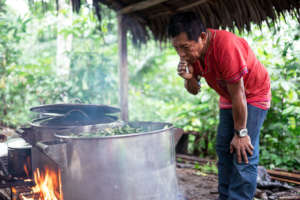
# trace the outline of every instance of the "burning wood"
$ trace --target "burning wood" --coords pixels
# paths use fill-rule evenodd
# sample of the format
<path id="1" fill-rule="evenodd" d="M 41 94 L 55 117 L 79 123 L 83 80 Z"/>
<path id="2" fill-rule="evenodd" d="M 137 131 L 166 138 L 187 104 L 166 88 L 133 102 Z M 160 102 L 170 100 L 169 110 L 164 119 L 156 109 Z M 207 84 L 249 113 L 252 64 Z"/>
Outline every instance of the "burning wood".
<path id="1" fill-rule="evenodd" d="M 31 192 L 27 192 L 25 193 L 21 193 L 19 196 L 19 200 L 38 200 L 40 199 L 40 195 L 39 194 L 35 194 Z"/>
<path id="2" fill-rule="evenodd" d="M 54 170 L 49 169 L 51 168 L 45 168 L 44 172 L 39 170 L 41 169 L 37 169 L 34 173 L 34 180 L 36 184 L 34 187 L 32 187 L 30 192 L 22 193 L 19 195 L 19 199 L 22 200 L 63 200 L 63 197 L 61 185 L 61 176 L 59 171 L 58 173 Z"/>
<path id="3" fill-rule="evenodd" d="M 11 191 L 12 193 L 12 200 L 17 200 L 21 199 L 19 197 L 21 194 L 30 192 L 30 187 L 22 186 L 15 186 L 17 187 L 12 187 Z"/>

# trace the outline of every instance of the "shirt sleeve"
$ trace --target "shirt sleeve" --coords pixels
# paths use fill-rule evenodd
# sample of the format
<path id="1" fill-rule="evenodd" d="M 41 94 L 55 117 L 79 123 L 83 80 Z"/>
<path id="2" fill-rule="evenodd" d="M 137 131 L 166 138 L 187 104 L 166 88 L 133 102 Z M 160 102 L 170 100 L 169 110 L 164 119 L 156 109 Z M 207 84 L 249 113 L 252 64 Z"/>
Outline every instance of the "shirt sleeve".
<path id="1" fill-rule="evenodd" d="M 243 76 L 244 75 L 248 73 L 247 62 L 247 45 L 246 41 L 238 37 L 231 33 L 224 34 L 225 36 L 221 37 L 221 40 L 217 43 L 216 44 L 216 55 L 218 59 L 217 63 L 217 70 L 219 71 L 220 77 L 223 81 L 224 80 L 229 83 L 234 83 L 240 80 Z"/>

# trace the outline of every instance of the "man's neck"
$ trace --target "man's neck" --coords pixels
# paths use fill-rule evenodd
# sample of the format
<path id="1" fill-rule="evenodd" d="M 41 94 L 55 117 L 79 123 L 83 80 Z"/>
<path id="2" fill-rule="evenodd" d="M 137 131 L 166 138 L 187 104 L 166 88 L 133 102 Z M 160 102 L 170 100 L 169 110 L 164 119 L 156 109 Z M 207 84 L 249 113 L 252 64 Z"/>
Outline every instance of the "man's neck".
<path id="1" fill-rule="evenodd" d="M 208 48 L 210 44 L 211 38 L 211 32 L 207 30 L 206 33 L 207 35 L 205 45 L 203 48 L 203 52 L 200 56 L 200 60 L 199 58 L 201 64 L 204 69 L 205 67 L 205 58 Z"/>

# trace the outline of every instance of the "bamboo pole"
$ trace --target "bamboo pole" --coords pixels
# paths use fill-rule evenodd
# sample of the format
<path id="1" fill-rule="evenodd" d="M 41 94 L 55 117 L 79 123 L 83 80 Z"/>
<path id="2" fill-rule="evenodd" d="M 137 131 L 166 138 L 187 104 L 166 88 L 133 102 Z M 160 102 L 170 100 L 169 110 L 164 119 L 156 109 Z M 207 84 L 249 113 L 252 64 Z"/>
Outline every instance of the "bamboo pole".
<path id="1" fill-rule="evenodd" d="M 121 112 L 121 119 L 124 121 L 128 121 L 128 81 L 128 70 L 127 51 L 127 37 L 126 35 L 127 31 L 124 27 L 123 22 L 123 17 L 122 15 L 118 15 L 118 35 L 119 65 L 119 96 Z"/>

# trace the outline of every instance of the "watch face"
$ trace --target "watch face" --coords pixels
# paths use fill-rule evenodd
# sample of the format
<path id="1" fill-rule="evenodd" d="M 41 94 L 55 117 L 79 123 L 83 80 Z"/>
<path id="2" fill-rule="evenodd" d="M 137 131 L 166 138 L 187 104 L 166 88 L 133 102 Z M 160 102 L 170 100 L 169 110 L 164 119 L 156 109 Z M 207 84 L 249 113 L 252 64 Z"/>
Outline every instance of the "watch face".
<path id="1" fill-rule="evenodd" d="M 239 134 L 241 138 L 242 137 L 247 136 L 248 132 L 247 129 L 244 129 L 240 130 Z"/>

